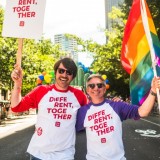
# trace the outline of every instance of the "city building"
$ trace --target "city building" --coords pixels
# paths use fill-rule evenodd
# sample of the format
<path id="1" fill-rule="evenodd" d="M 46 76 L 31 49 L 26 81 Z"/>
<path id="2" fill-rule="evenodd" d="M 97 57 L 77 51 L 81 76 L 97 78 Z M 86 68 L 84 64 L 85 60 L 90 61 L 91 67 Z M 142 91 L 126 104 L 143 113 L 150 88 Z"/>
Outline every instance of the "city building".
<path id="1" fill-rule="evenodd" d="M 112 10 L 112 8 L 113 6 L 118 7 L 120 3 L 121 4 L 124 0 L 105 0 L 105 20 L 106 26 L 105 24 L 106 28 L 106 29 L 110 29 L 112 26 L 112 22 L 108 17 L 108 12 L 109 14 Z"/>
<path id="2" fill-rule="evenodd" d="M 64 51 L 71 52 L 75 51 L 77 48 L 77 41 L 73 39 L 70 39 L 65 36 L 65 34 L 58 34 L 54 36 L 54 40 L 55 44 L 59 44 L 60 45 L 60 49 Z"/>
<path id="3" fill-rule="evenodd" d="M 70 39 L 65 36 L 65 34 L 58 34 L 54 36 L 54 42 L 55 44 L 59 44 L 60 45 L 60 49 L 63 51 L 67 51 L 65 52 L 67 53 L 69 57 L 73 58 L 77 63 L 78 59 L 78 55 L 76 49 L 77 51 L 78 44 L 77 46 L 77 41 L 74 39 Z"/>

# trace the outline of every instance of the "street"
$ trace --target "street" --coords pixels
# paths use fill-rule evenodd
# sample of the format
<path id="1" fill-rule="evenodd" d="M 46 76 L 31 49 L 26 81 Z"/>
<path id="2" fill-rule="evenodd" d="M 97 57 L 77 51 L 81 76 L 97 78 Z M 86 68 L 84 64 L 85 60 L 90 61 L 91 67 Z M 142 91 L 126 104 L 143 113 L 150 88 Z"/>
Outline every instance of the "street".
<path id="1" fill-rule="evenodd" d="M 132 120 L 128 120 L 124 122 L 123 123 L 123 137 L 127 160 L 160 160 L 160 116 L 150 116 L 150 117 L 136 121 Z M 21 130 L 19 130 L 7 136 L 0 139 L 0 159 L 3 160 L 29 160 L 29 156 L 26 152 L 27 147 L 32 135 L 34 131 L 34 125 L 33 125 Z M 76 149 L 75 160 L 85 160 L 86 148 L 86 143 L 85 132 L 83 131 L 78 133 L 77 132 Z"/>
<path id="2" fill-rule="evenodd" d="M 123 137 L 126 154 L 127 159 L 130 160 L 159 160 L 160 158 L 160 117 L 148 117 L 148 118 L 137 121 L 129 120 L 123 123 Z"/>

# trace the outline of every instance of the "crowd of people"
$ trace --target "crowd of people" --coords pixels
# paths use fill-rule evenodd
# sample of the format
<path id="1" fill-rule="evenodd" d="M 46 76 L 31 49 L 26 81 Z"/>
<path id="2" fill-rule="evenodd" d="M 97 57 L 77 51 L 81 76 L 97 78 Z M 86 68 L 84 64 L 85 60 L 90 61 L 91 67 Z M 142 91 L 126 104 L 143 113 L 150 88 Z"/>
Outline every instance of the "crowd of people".
<path id="1" fill-rule="evenodd" d="M 51 85 L 44 85 L 38 86 L 26 95 L 23 97 L 21 96 L 22 82 L 23 76 L 21 67 L 16 64 L 11 76 L 11 77 L 14 82 L 11 99 L 11 107 L 13 112 L 22 112 L 31 108 L 38 109 L 36 127 L 36 129 L 29 144 L 27 151 L 30 155 L 30 160 L 74 160 L 75 148 L 76 130 L 78 131 L 86 129 L 87 141 L 87 149 L 86 160 L 122 160 L 126 159 L 124 156 L 124 149 L 122 139 L 122 122 L 127 119 L 138 119 L 141 117 L 147 116 L 153 107 L 156 97 L 156 88 L 160 89 L 160 77 L 153 77 L 151 88 L 151 92 L 141 107 L 129 104 L 120 100 L 110 100 L 105 98 L 104 95 L 106 91 L 105 82 L 101 76 L 102 75 L 94 74 L 88 77 L 86 87 L 86 96 L 83 91 L 70 86 L 71 81 L 76 77 L 77 71 L 77 67 L 74 61 L 70 58 L 63 58 L 56 62 L 54 66 L 55 78 L 55 83 Z M 87 96 L 90 98 L 88 102 Z"/>

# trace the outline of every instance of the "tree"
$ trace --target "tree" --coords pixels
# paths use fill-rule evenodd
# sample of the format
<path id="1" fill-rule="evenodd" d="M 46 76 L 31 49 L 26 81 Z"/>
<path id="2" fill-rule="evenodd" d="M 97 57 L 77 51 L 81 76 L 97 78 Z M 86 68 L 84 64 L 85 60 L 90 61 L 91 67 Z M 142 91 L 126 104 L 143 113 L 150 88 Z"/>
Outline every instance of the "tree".
<path id="1" fill-rule="evenodd" d="M 13 65 L 15 62 L 15 58 L 14 58 L 16 53 L 16 49 L 15 42 L 16 44 L 16 39 L 12 38 L 4 38 L 0 36 L 0 69 L 1 67 L 0 72 L 0 81 L 2 84 L 1 89 L 3 86 L 3 88 L 7 90 L 7 89 L 11 89 L 11 80 L 10 76 Z M 2 35 L 2 26 L 3 22 L 4 12 L 2 8 L 0 8 L 0 35 Z"/>
<path id="2" fill-rule="evenodd" d="M 60 57 L 65 55 L 65 52 L 63 52 L 59 50 L 60 46 L 58 45 L 52 45 L 54 44 L 50 41 L 52 40 L 42 38 L 41 40 L 36 42 L 35 40 L 28 40 L 26 39 L 24 43 L 22 61 L 22 67 L 24 72 L 23 87 L 23 94 L 25 94 L 31 89 L 36 86 L 36 80 L 38 77 L 38 75 L 42 74 L 43 71 L 50 72 L 48 71 L 53 71 L 53 67 L 56 60 L 60 58 Z"/>
<path id="3" fill-rule="evenodd" d="M 99 72 L 99 73 L 107 75 L 110 84 L 110 88 L 109 90 L 112 94 L 124 96 L 122 97 L 128 97 L 129 95 L 129 76 L 124 70 L 122 67 L 120 60 L 121 47 L 122 41 L 123 32 L 125 23 L 125 14 L 119 9 L 114 7 L 113 6 L 112 11 L 109 15 L 109 19 L 110 17 L 112 20 L 112 27 L 110 30 L 106 30 L 105 32 L 107 37 L 107 44 L 100 46 L 95 53 L 94 59 L 95 59 L 93 63 L 92 68 L 95 72 Z"/>

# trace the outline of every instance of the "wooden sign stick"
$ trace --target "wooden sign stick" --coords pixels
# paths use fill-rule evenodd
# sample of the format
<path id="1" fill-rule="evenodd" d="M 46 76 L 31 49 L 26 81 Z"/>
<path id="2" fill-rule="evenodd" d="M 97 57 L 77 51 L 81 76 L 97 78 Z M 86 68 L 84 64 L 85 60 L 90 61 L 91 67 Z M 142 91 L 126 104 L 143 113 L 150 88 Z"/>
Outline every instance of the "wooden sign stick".
<path id="1" fill-rule="evenodd" d="M 16 58 L 16 64 L 20 67 L 21 67 L 22 57 L 23 43 L 23 38 L 19 38 L 18 41 L 18 48 Z"/>

